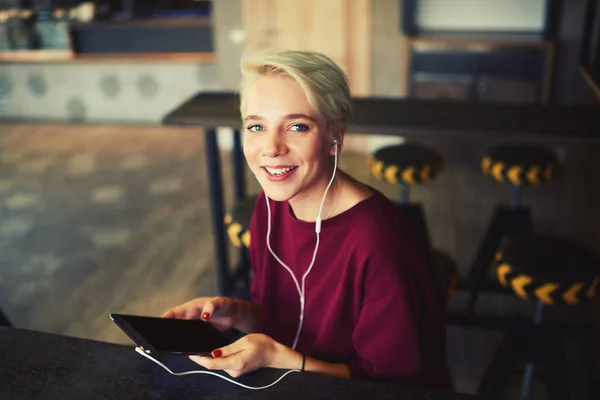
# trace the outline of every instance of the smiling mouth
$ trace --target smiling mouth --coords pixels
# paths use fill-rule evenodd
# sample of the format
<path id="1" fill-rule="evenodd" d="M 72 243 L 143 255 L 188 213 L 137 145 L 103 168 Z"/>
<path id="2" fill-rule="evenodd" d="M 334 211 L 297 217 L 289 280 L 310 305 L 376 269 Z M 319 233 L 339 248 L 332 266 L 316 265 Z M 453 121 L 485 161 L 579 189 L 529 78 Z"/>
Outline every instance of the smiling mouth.
<path id="1" fill-rule="evenodd" d="M 297 166 L 292 166 L 294 167 L 276 168 L 263 167 L 270 175 L 277 176 L 282 176 L 288 173 L 289 173 L 297 168 Z"/>

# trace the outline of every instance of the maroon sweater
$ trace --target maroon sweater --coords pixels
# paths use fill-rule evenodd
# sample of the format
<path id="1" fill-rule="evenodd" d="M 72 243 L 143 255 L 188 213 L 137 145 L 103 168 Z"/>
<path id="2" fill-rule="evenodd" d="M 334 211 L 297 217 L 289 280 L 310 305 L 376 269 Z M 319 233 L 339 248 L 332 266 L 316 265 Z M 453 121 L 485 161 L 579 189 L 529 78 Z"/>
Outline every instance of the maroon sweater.
<path id="1" fill-rule="evenodd" d="M 414 244 L 415 235 L 407 219 L 389 199 L 375 191 L 374 195 L 339 215 L 323 221 L 316 261 L 306 280 L 306 298 L 304 322 L 296 350 L 311 357 L 325 361 L 349 364 L 353 378 L 394 381 L 428 387 L 444 387 L 446 383 L 445 316 L 435 293 L 431 269 Z M 262 192 L 257 201 L 250 226 L 250 257 L 253 273 L 251 299 L 260 305 L 260 330 L 282 344 L 292 346 L 299 320 L 300 302 L 296 287 L 289 273 L 270 253 L 266 244 L 267 214 L 265 197 Z M 310 264 L 316 240 L 315 223 L 296 220 L 288 203 L 270 200 L 272 216 L 271 247 L 278 257 L 290 267 L 299 283 Z"/>

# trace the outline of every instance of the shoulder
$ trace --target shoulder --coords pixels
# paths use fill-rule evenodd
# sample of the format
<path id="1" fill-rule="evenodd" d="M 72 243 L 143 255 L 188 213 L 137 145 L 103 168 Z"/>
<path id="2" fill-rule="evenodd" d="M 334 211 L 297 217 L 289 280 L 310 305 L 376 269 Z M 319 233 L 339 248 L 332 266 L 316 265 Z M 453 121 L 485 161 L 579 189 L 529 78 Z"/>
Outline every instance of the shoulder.
<path id="1" fill-rule="evenodd" d="M 354 249 L 361 271 L 363 304 L 395 295 L 401 297 L 414 295 L 415 285 L 420 276 L 427 273 L 428 259 L 419 243 L 419 231 L 412 220 L 399 206 L 379 192 L 375 191 L 372 197 L 366 200 L 366 205 L 356 219 L 356 232 L 351 239 L 351 245 Z"/>
<path id="2" fill-rule="evenodd" d="M 396 230 L 408 229 L 410 224 L 406 216 L 394 202 L 376 189 L 351 177 L 344 174 L 347 183 L 346 202 L 344 208 L 352 217 L 353 222 L 358 225 L 363 229 L 369 229 L 369 233 L 372 233 L 380 237 L 387 234 L 388 228 Z"/>
<path id="3" fill-rule="evenodd" d="M 362 244 L 371 244 L 376 247 L 391 243 L 398 245 L 398 240 L 409 238 L 415 236 L 415 230 L 412 222 L 408 216 L 391 200 L 377 190 L 373 189 L 371 196 L 363 200 L 357 204 L 358 211 L 352 220 L 354 225 L 359 228 L 357 233 L 360 235 Z"/>
<path id="4" fill-rule="evenodd" d="M 357 205 L 356 210 L 347 227 L 347 244 L 360 254 L 365 266 L 376 264 L 378 269 L 384 268 L 386 265 L 395 269 L 399 266 L 409 263 L 419 262 L 422 256 L 418 247 L 418 230 L 412 219 L 395 203 L 379 191 L 372 189 L 372 195 Z"/>
<path id="5" fill-rule="evenodd" d="M 375 281 L 389 289 L 397 283 L 406 279 L 407 268 L 411 269 L 424 261 L 423 256 L 418 246 L 418 232 L 411 220 L 395 203 L 374 188 L 371 196 L 365 199 L 348 211 L 350 218 L 342 218 L 344 223 L 336 226 L 336 242 L 348 251 L 352 265 L 359 269 L 361 276 L 371 282 Z"/>

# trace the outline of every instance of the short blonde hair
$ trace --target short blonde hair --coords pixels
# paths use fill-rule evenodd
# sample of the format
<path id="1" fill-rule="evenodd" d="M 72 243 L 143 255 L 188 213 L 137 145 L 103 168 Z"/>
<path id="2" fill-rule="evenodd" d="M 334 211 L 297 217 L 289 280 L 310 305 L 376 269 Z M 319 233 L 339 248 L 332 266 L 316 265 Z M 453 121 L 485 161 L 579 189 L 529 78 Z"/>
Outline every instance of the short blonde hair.
<path id="1" fill-rule="evenodd" d="M 269 75 L 281 75 L 288 76 L 295 80 L 304 92 L 310 105 L 319 116 L 325 120 L 329 133 L 333 134 L 341 129 L 345 128 L 352 113 L 352 100 L 348 80 L 341 68 L 325 55 L 316 52 L 294 51 L 270 51 L 243 55 L 241 62 L 242 78 L 240 85 L 240 111 L 243 116 L 245 103 L 245 96 L 248 89 L 259 77 Z"/>

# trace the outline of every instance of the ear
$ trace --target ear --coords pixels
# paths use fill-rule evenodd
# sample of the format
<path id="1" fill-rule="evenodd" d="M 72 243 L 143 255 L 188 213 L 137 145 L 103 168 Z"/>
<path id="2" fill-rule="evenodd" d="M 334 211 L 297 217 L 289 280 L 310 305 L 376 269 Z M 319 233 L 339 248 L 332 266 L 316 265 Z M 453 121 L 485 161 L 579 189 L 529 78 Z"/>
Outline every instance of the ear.
<path id="1" fill-rule="evenodd" d="M 340 131 L 335 134 L 334 135 L 334 139 L 338 140 L 337 141 L 337 146 L 335 142 L 333 143 L 330 151 L 330 155 L 335 155 L 335 154 L 334 150 L 338 150 L 337 151 L 338 156 L 340 154 L 343 147 L 344 131 L 344 129 L 341 129 Z"/>

